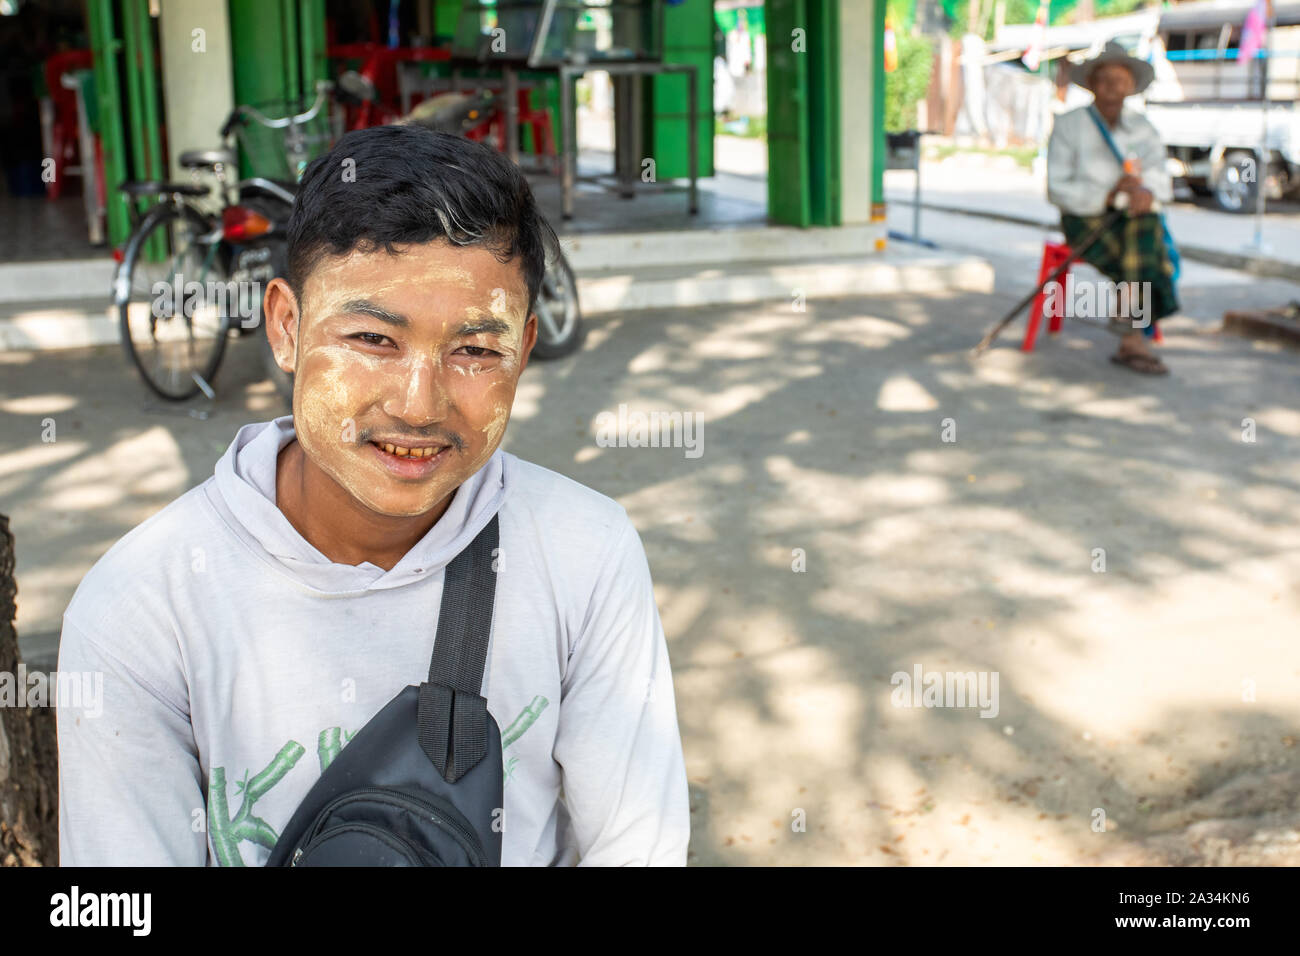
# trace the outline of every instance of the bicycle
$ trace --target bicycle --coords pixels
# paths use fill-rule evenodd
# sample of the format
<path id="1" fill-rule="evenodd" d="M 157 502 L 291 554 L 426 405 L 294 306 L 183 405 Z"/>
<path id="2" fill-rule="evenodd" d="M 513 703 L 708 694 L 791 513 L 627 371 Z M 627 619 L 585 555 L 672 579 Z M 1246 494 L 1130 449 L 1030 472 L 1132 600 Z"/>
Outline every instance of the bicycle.
<path id="1" fill-rule="evenodd" d="M 184 401 L 201 392 L 210 399 L 216 398 L 212 385 L 232 331 L 242 337 L 262 329 L 261 294 L 264 283 L 286 271 L 284 233 L 297 182 L 260 175 L 234 180 L 237 158 L 231 139 L 252 119 L 269 129 L 287 130 L 287 166 L 275 171 L 296 176 L 307 163 L 313 142 L 303 130 L 319 116 L 333 85 L 317 83 L 315 101 L 307 111 L 272 120 L 252 106 L 237 106 L 220 130 L 222 148 L 186 150 L 177 161 L 193 175 L 190 183 L 167 181 L 130 181 L 119 187 L 133 199 L 155 197 L 160 201 L 138 221 L 119 254 L 112 301 L 119 312 L 123 347 L 150 389 L 165 400 Z M 213 178 L 206 184 L 199 181 L 205 172 Z"/>

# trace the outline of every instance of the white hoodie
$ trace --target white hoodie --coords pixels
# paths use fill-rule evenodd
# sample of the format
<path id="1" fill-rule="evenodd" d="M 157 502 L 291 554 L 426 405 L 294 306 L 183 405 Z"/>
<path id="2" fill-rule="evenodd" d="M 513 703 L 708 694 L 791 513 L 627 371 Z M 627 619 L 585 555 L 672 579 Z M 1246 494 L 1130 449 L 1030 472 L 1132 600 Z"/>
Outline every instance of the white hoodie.
<path id="1" fill-rule="evenodd" d="M 689 830 L 688 793 L 667 650 L 640 537 L 620 504 L 567 478 L 500 450 L 458 489 L 442 518 L 391 570 L 333 563 L 300 535 L 275 505 L 276 455 L 294 436 L 292 416 L 242 427 L 210 478 L 122 537 L 85 576 L 65 613 L 58 669 L 103 674 L 102 700 L 58 708 L 61 865 L 262 865 L 291 814 L 339 748 L 404 687 L 427 679 L 446 565 L 499 512 L 500 542 L 494 615 L 482 692 L 499 727 L 528 726 L 501 754 L 506 772 L 502 865 L 685 865 Z"/>

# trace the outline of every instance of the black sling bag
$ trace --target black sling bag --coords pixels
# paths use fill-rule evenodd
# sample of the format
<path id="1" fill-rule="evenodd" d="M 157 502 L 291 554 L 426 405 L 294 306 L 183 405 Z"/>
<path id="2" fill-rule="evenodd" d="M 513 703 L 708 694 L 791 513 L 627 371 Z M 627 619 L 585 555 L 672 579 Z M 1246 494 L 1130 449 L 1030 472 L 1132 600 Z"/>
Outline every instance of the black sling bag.
<path id="1" fill-rule="evenodd" d="M 265 866 L 501 866 L 503 774 L 500 731 L 481 694 L 493 610 L 496 574 L 491 564 L 498 541 L 498 519 L 496 515 L 447 567 L 428 681 L 405 688 L 344 746 L 305 797 L 274 846 Z"/>

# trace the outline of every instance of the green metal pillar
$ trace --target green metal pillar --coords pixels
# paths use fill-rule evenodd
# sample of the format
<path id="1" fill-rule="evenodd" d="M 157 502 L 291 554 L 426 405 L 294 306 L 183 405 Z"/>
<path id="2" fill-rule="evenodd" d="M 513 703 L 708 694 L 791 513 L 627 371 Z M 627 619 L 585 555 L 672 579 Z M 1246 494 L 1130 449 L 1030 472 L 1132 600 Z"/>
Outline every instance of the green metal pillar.
<path id="1" fill-rule="evenodd" d="M 810 73 L 808 59 L 815 44 L 809 30 L 808 5 L 818 0 L 767 0 L 765 8 L 767 47 L 768 217 L 776 223 L 805 227 L 813 224 L 812 205 L 809 99 Z"/>
<path id="2" fill-rule="evenodd" d="M 300 66 L 304 93 L 310 93 L 318 81 L 327 79 L 327 61 L 325 17 L 325 7 L 324 0 L 299 0 L 298 22 L 301 47 L 301 57 Z"/>
<path id="3" fill-rule="evenodd" d="M 820 226 L 841 225 L 840 82 L 839 3 L 835 0 L 811 0 L 806 7 L 810 36 L 816 43 L 805 59 L 808 76 L 808 146 L 809 198 L 811 223 Z"/>
<path id="4" fill-rule="evenodd" d="M 234 96 L 237 104 L 262 105 L 303 99 L 310 100 L 315 81 L 326 77 L 325 0 L 229 0 L 231 46 L 234 69 Z M 251 174 L 245 157 L 244 174 Z"/>
<path id="5" fill-rule="evenodd" d="M 296 101 L 301 97 L 303 91 L 299 66 L 299 52 L 301 40 L 298 29 L 299 20 L 297 0 L 282 0 L 280 5 L 282 22 L 281 39 L 285 99 Z"/>
<path id="6" fill-rule="evenodd" d="M 149 13 L 148 0 L 122 0 L 127 90 L 129 109 L 126 115 L 130 129 L 133 177 L 140 180 L 153 180 L 165 178 L 160 137 L 160 119 L 153 24 Z M 162 233 L 156 233 L 151 239 L 146 254 L 153 261 L 159 261 L 166 253 Z M 144 213 L 153 200 L 140 199 L 137 203 L 137 212 Z"/>
<path id="7" fill-rule="evenodd" d="M 699 177 L 714 175 L 713 68 L 714 44 L 714 20 L 711 0 L 684 0 L 680 4 L 664 7 L 663 61 L 669 63 L 689 63 L 697 67 L 696 105 Z M 654 158 L 657 180 L 689 177 L 688 80 L 684 73 L 647 78 L 642 81 L 644 112 L 647 119 L 643 129 L 643 141 L 647 155 Z"/>
<path id="8" fill-rule="evenodd" d="M 126 142 L 123 130 L 123 113 L 120 100 L 117 55 L 123 45 L 115 33 L 113 0 L 87 0 L 87 20 L 92 50 L 97 112 L 99 119 L 105 178 L 105 199 L 108 242 L 114 246 L 124 242 L 130 230 L 130 215 L 126 196 L 118 188 L 128 179 Z"/>
<path id="9" fill-rule="evenodd" d="M 287 80 L 284 59 L 285 43 L 284 0 L 229 0 L 231 44 L 234 69 L 234 91 L 236 104 L 263 104 L 288 97 L 290 88 Z"/>
<path id="10" fill-rule="evenodd" d="M 326 76 L 325 11 L 323 0 L 229 0 L 231 40 L 234 65 L 235 98 L 239 104 L 252 104 L 310 96 L 314 82 Z"/>
<path id="11" fill-rule="evenodd" d="M 462 5 L 462 0 L 435 0 L 433 11 L 434 23 L 434 32 L 436 36 L 453 37 L 455 34 Z"/>
<path id="12" fill-rule="evenodd" d="M 872 53 L 872 110 L 873 132 L 872 167 L 872 186 L 873 220 L 883 221 L 885 217 L 884 202 L 883 177 L 886 161 L 886 141 L 884 125 L 885 105 L 884 36 L 887 5 L 884 0 L 874 0 L 874 23 Z"/>
<path id="13" fill-rule="evenodd" d="M 883 106 L 883 34 L 884 0 L 767 0 L 765 9 L 768 45 L 768 211 L 771 222 L 800 226 L 834 226 L 868 221 L 866 196 L 877 202 L 882 195 L 884 151 Z"/>

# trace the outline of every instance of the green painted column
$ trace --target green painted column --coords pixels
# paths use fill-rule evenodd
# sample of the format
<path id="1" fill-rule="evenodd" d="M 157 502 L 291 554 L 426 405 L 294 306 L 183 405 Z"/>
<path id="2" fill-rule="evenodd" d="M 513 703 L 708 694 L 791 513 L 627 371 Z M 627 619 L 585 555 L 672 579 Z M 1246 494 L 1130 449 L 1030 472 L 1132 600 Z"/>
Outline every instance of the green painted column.
<path id="1" fill-rule="evenodd" d="M 713 142 L 713 81 L 714 21 L 711 0 L 685 0 L 680 5 L 665 6 L 663 60 L 669 63 L 689 63 L 697 66 L 696 108 L 698 145 L 699 177 L 714 175 Z M 657 180 L 689 177 L 688 82 L 687 76 L 674 74 L 648 78 L 643 81 L 645 110 L 647 117 L 644 144 L 647 155 L 654 158 Z"/>
<path id="2" fill-rule="evenodd" d="M 768 0 L 765 7 L 767 54 L 768 217 L 772 222 L 803 227 L 811 224 L 811 192 L 809 171 L 808 92 L 808 71 L 806 67 L 808 36 L 807 0 Z"/>
<path id="3" fill-rule="evenodd" d="M 281 24 L 280 36 L 282 52 L 284 99 L 297 101 L 302 96 L 302 86 L 299 59 L 300 44 L 298 6 L 297 0 L 281 0 L 280 8 Z"/>
<path id="4" fill-rule="evenodd" d="M 113 0 L 86 0 L 87 22 L 93 56 L 95 91 L 105 175 L 107 235 L 109 244 L 115 246 L 125 241 L 130 229 L 130 217 L 127 198 L 118 187 L 128 179 L 126 143 L 123 126 L 124 119 L 119 90 L 119 74 L 116 57 L 123 46 L 115 31 Z"/>
<path id="5" fill-rule="evenodd" d="M 123 0 L 122 6 L 127 70 L 126 74 L 130 111 L 130 128 L 133 156 L 133 174 L 138 179 L 158 179 L 164 176 L 160 142 L 160 117 L 155 67 L 155 49 L 152 20 L 149 15 L 148 0 Z"/>
<path id="6" fill-rule="evenodd" d="M 289 96 L 291 87 L 285 65 L 286 24 L 285 8 L 291 0 L 229 0 L 229 17 L 234 73 L 234 91 L 236 104 L 262 104 Z"/>
<path id="7" fill-rule="evenodd" d="M 856 87 L 843 84 L 840 67 L 843 60 L 854 55 L 853 49 L 842 49 L 840 39 L 840 3 L 835 0 L 816 0 L 807 4 L 809 35 L 813 43 L 805 60 L 808 71 L 808 107 L 809 191 L 811 222 L 820 226 L 841 225 L 841 128 L 845 120 L 840 111 L 841 103 L 856 104 Z M 855 112 L 859 107 L 854 105 L 849 108 Z"/>
<path id="8" fill-rule="evenodd" d="M 298 0 L 299 4 L 298 18 L 301 47 L 301 56 L 300 65 L 304 92 L 310 93 L 314 89 L 315 83 L 328 78 L 326 42 L 325 7 L 324 0 Z"/>
<path id="9" fill-rule="evenodd" d="M 856 224 L 873 221 L 873 202 L 879 202 L 883 184 L 883 34 L 884 0 L 767 0 L 768 176 L 769 218 L 772 222 L 805 227 Z"/>
<path id="10" fill-rule="evenodd" d="M 434 33 L 439 36 L 455 36 L 458 20 L 462 5 L 462 0 L 435 0 L 433 9 Z"/>
<path id="11" fill-rule="evenodd" d="M 141 180 L 160 180 L 164 175 L 160 138 L 160 116 L 154 58 L 153 24 L 149 15 L 148 0 L 122 0 L 127 90 L 129 105 L 128 116 L 132 155 L 133 178 Z M 156 233 L 149 241 L 146 254 L 151 261 L 160 261 L 167 253 L 162 235 Z M 143 214 L 157 200 L 141 199 L 136 201 L 137 212 Z"/>
<path id="12" fill-rule="evenodd" d="M 284 101 L 310 100 L 315 80 L 326 78 L 325 21 L 325 0 L 228 0 L 235 103 L 259 106 L 274 104 L 282 109 Z M 253 173 L 246 155 L 240 166 L 244 175 Z"/>
<path id="13" fill-rule="evenodd" d="M 873 204 L 872 221 L 885 221 L 883 175 L 886 162 L 886 141 L 884 125 L 885 105 L 884 39 L 886 10 L 885 0 L 870 0 L 873 7 L 874 25 L 871 47 L 871 69 L 873 116 L 872 130 L 873 134 L 871 154 L 872 158 L 871 199 Z"/>

